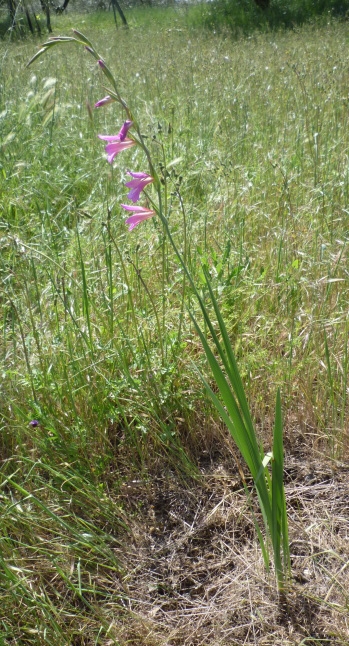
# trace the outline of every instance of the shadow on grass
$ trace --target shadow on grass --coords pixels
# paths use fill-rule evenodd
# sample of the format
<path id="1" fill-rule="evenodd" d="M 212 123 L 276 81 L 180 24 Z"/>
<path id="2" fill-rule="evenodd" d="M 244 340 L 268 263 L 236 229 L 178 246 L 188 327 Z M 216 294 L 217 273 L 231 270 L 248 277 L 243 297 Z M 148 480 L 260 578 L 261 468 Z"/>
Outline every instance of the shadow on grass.
<path id="1" fill-rule="evenodd" d="M 311 22 L 325 22 L 330 18 L 339 18 L 346 19 L 349 15 L 349 0 L 271 0 L 269 7 L 263 10 L 252 0 L 214 0 L 204 13 L 203 19 L 206 26 L 212 29 L 229 29 L 235 35 L 246 35 L 256 30 L 265 31 L 280 29 L 290 29 Z"/>
<path id="2" fill-rule="evenodd" d="M 2 14 L 0 16 L 0 39 L 1 39 L 8 33 L 11 28 L 11 20 L 9 16 L 4 16 L 6 15 Z"/>
<path id="3" fill-rule="evenodd" d="M 45 35 L 48 33 L 41 17 L 34 14 L 29 16 L 31 27 L 29 26 L 27 18 L 25 15 L 19 15 L 14 26 L 10 17 L 3 14 L 0 17 L 0 39 L 10 36 L 12 40 L 24 38 L 28 36 L 38 36 Z"/>

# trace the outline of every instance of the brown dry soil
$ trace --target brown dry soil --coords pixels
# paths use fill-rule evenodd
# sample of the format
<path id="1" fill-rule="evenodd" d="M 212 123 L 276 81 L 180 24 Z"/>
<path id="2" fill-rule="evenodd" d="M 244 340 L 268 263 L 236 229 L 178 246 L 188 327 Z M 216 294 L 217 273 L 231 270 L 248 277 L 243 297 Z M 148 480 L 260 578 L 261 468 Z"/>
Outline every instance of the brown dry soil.
<path id="1" fill-rule="evenodd" d="M 273 575 L 266 572 L 256 534 L 252 514 L 242 485 L 241 474 L 233 457 L 211 459 L 201 466 L 202 478 L 188 486 L 172 474 L 147 481 L 136 480 L 125 483 L 122 496 L 124 508 L 133 513 L 132 538 L 120 557 L 128 573 L 123 582 L 125 617 L 119 633 L 121 643 L 143 646 L 247 646 L 253 645 L 274 646 L 349 646 L 349 463 L 341 463 L 321 457 L 321 461 L 303 447 L 285 460 L 285 479 L 288 508 L 292 567 L 292 576 L 287 593 L 281 599 L 277 594 Z"/>

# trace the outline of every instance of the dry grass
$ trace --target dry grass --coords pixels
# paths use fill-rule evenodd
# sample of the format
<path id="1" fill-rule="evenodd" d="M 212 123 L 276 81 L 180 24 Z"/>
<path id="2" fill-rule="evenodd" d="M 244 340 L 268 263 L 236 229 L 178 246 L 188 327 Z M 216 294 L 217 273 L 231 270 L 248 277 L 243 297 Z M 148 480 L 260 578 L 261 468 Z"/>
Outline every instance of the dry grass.
<path id="1" fill-rule="evenodd" d="M 151 646 L 165 644 L 169 646 L 268 645 L 324 644 L 345 645 L 349 644 L 349 569 L 347 544 L 349 533 L 349 495 L 348 468 L 342 464 L 316 460 L 314 449 L 310 451 L 304 445 L 287 460 L 286 469 L 293 579 L 286 595 L 280 599 L 276 594 L 273 576 L 266 573 L 241 479 L 233 457 L 215 459 L 202 468 L 202 478 L 189 488 L 172 476 L 159 477 L 151 482 L 135 481 L 125 484 L 122 500 L 128 511 L 134 510 L 133 539 L 127 551 L 120 554 L 128 571 L 123 583 L 127 588 L 126 619 L 119 634 L 121 642 Z M 296 435 L 295 428 L 288 433 Z"/>

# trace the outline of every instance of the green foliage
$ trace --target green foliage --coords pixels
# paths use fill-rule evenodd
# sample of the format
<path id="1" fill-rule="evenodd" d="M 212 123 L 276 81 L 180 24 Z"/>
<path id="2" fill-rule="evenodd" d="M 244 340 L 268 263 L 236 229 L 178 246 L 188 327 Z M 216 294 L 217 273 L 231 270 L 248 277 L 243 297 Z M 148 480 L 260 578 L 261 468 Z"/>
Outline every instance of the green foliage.
<path id="1" fill-rule="evenodd" d="M 137 236 L 127 234 L 119 205 L 124 197 L 124 167 L 134 169 L 140 158 L 133 150 L 125 152 L 122 166 L 107 167 L 96 133 L 116 133 L 123 113 L 90 109 L 101 96 L 101 76 L 90 54 L 68 44 L 28 70 L 24 67 L 34 52 L 32 41 L 1 43 L 0 127 L 1 131 L 0 191 L 1 373 L 0 397 L 2 474 L 1 510 L 7 568 L 2 585 L 6 590 L 4 615 L 17 617 L 3 628 L 8 643 L 44 643 L 46 627 L 52 644 L 73 643 L 82 625 L 98 644 L 99 634 L 113 640 L 99 613 L 102 607 L 112 623 L 122 601 L 109 612 L 106 599 L 113 599 L 113 578 L 106 575 L 109 556 L 103 556 L 103 576 L 99 578 L 97 545 L 112 551 L 108 536 L 119 531 L 127 545 L 127 517 L 115 501 L 122 482 L 136 474 L 148 479 L 149 473 L 166 472 L 197 475 L 197 458 L 223 441 L 214 433 L 217 417 L 193 366 L 194 361 L 210 387 L 214 386 L 194 327 L 183 307 L 183 280 L 179 266 L 156 221 L 147 223 Z M 139 11 L 128 32 L 118 31 L 103 13 L 103 31 L 96 23 L 97 16 L 84 16 L 81 28 L 104 54 L 137 115 L 146 141 L 160 160 L 163 149 L 168 160 L 168 196 L 171 229 L 180 248 L 183 244 L 183 217 L 177 187 L 186 206 L 186 257 L 207 309 L 212 313 L 203 266 L 207 270 L 240 371 L 257 434 L 267 454 L 279 449 L 272 440 L 274 423 L 280 439 L 279 404 L 274 422 L 275 392 L 281 387 L 288 451 L 294 446 L 294 429 L 315 433 L 323 451 L 339 457 L 346 441 L 348 408 L 347 244 L 348 240 L 348 150 L 347 24 L 341 23 L 262 35 L 235 44 L 231 39 L 187 29 L 187 16 L 176 10 L 163 31 L 150 23 L 143 30 Z M 184 292 L 199 324 L 203 321 L 187 281 Z M 94 549 L 80 538 L 87 515 Z M 276 495 L 273 522 L 282 527 L 282 504 Z M 78 19 L 67 16 L 56 20 L 64 33 Z M 94 618 L 82 607 L 80 593 L 95 607 Z M 271 481 L 278 482 L 278 474 L 270 461 Z M 34 418 L 41 423 L 36 430 L 27 425 Z M 162 354 L 154 303 L 161 328 Z M 72 576 L 69 554 L 76 555 Z M 73 516 L 66 510 L 76 503 Z"/>
<path id="2" fill-rule="evenodd" d="M 283 29 L 293 29 L 306 23 L 326 24 L 330 18 L 346 18 L 349 8 L 348 0 L 293 0 L 285 2 L 285 0 L 271 0 L 269 7 L 265 9 L 260 8 L 254 0 L 214 0 L 203 9 L 201 19 L 203 24 L 212 29 L 228 30 L 236 37 L 248 35 L 256 31 L 268 32 Z"/>

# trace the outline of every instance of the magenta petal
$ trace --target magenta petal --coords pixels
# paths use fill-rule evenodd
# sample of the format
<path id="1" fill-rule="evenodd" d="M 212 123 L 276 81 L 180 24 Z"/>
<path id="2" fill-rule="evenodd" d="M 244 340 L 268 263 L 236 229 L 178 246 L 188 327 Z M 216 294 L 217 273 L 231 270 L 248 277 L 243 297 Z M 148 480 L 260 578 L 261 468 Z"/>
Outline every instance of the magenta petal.
<path id="1" fill-rule="evenodd" d="M 105 141 L 112 142 L 119 142 L 120 140 L 119 135 L 112 136 L 102 135 L 98 135 L 98 138 Z"/>
<path id="2" fill-rule="evenodd" d="M 148 212 L 149 210 L 144 207 L 140 206 L 131 205 L 121 204 L 122 208 L 123 208 L 128 211 L 132 211 L 136 213 L 143 213 L 146 211 Z"/>
<path id="3" fill-rule="evenodd" d="M 126 183 L 125 182 L 125 186 L 129 188 L 135 188 L 145 185 L 140 181 L 142 180 L 135 179 L 130 181 Z"/>
<path id="4" fill-rule="evenodd" d="M 141 172 L 135 172 L 127 171 L 129 175 L 130 175 L 137 180 L 138 179 L 144 179 L 149 178 L 152 182 L 153 180 L 153 178 L 149 175 L 147 173 Z M 128 184 L 125 185 L 128 186 Z"/>
<path id="5" fill-rule="evenodd" d="M 126 120 L 118 133 L 120 141 L 124 141 L 127 135 L 128 131 L 131 127 L 133 124 L 133 122 L 129 120 Z"/>
<path id="6" fill-rule="evenodd" d="M 113 136 L 102 135 L 98 135 L 98 137 L 102 140 L 113 142 L 114 141 L 119 141 L 121 142 L 126 140 L 126 136 L 128 131 L 133 124 L 133 122 L 131 121 L 126 121 L 123 125 L 118 134 Z M 105 102 L 108 97 L 103 98 L 99 103 Z M 114 100 L 110 97 L 108 98 L 112 101 Z"/>
<path id="7" fill-rule="evenodd" d="M 127 139 L 121 142 L 119 141 L 109 143 L 105 146 L 105 150 L 107 153 L 111 153 L 115 152 L 115 154 L 116 154 L 135 145 L 134 141 L 130 139 Z"/>
<path id="8" fill-rule="evenodd" d="M 134 202 L 137 202 L 140 198 L 140 194 L 143 188 L 144 187 L 138 186 L 136 186 L 131 189 L 131 190 L 127 195 L 128 199 L 129 199 Z"/>
<path id="9" fill-rule="evenodd" d="M 109 163 L 112 163 L 116 155 L 125 150 L 135 145 L 134 141 L 130 139 L 125 139 L 123 142 L 117 141 L 113 143 L 108 143 L 105 148 L 105 152 L 107 153 L 107 159 Z"/>
<path id="10" fill-rule="evenodd" d="M 149 219 L 155 215 L 155 212 L 150 210 L 144 210 L 146 211 L 142 214 L 137 214 L 133 215 L 126 219 L 126 221 L 125 221 L 129 228 L 129 231 L 131 231 L 140 223 L 148 219 Z"/>
<path id="11" fill-rule="evenodd" d="M 133 201 L 133 202 L 137 202 L 139 200 L 141 191 L 150 183 L 154 181 L 153 177 L 146 173 L 140 172 L 134 172 L 128 171 L 128 173 L 134 178 L 125 184 L 125 186 L 131 189 L 127 197 Z"/>
<path id="12" fill-rule="evenodd" d="M 155 211 L 148 209 L 144 207 L 140 206 L 129 205 L 121 204 L 122 208 L 128 211 L 133 211 L 133 215 L 126 219 L 126 223 L 129 227 L 130 231 L 141 222 L 145 220 L 149 219 L 155 215 Z"/>

